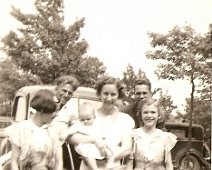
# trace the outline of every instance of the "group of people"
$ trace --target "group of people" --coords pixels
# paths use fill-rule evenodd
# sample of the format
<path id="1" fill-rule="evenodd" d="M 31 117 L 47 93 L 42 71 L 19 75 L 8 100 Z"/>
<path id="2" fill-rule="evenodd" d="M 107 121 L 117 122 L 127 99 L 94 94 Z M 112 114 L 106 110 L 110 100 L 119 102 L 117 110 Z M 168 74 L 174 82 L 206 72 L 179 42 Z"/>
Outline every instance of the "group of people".
<path id="1" fill-rule="evenodd" d="M 120 107 L 119 101 L 125 96 L 123 84 L 116 78 L 109 76 L 104 76 L 100 77 L 95 86 L 96 92 L 101 101 L 101 106 L 96 110 L 91 104 L 86 102 L 79 106 L 79 114 L 71 113 L 69 103 L 74 91 L 78 88 L 79 84 L 76 78 L 72 76 L 62 76 L 57 80 L 56 97 L 51 91 L 43 89 L 38 91 L 31 101 L 31 106 L 35 111 L 28 120 L 11 125 L 6 130 L 12 145 L 11 170 L 71 170 L 70 164 L 66 163 L 71 161 L 67 159 L 68 151 L 72 150 L 67 143 L 74 147 L 74 150 L 80 155 L 81 159 L 80 170 L 130 170 L 134 169 L 139 170 L 151 170 L 155 169 L 162 170 L 173 170 L 171 155 L 171 150 L 174 146 L 176 142 L 176 136 L 164 130 L 164 126 L 165 116 L 159 101 L 152 98 L 150 81 L 146 79 L 142 80 L 137 80 L 134 87 L 135 95 L 135 103 L 130 104 L 125 107 Z"/>

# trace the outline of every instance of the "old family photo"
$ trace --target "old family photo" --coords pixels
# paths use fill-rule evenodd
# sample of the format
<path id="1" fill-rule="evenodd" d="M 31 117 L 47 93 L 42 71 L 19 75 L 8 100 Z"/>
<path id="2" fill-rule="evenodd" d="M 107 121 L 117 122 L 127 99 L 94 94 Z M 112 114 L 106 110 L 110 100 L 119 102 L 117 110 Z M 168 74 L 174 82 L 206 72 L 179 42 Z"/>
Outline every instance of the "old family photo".
<path id="1" fill-rule="evenodd" d="M 211 92 L 212 25 L 211 1 L 207 0 L 162 0 L 154 1 L 88 0 L 33 0 L 29 1 L 17 0 L 1 1 L 0 9 L 1 13 L 0 18 L 2 25 L 0 29 L 1 46 L 0 55 L 0 108 L 0 169 L 43 170 L 79 170 L 105 170 L 114 169 L 138 170 L 143 169 L 148 170 L 159 169 L 163 170 L 182 169 L 203 170 L 211 168 Z"/>

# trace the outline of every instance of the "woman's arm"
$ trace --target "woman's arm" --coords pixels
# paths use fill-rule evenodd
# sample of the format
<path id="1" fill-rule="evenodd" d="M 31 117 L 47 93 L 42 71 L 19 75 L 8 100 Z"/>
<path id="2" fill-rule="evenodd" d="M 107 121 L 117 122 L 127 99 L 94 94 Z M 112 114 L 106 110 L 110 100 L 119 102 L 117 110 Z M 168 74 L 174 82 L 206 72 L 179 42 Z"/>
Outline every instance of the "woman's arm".
<path id="1" fill-rule="evenodd" d="M 55 168 L 53 169 L 58 170 L 63 170 L 63 157 L 62 150 L 62 146 L 61 146 L 57 148 L 55 159 Z"/>
<path id="2" fill-rule="evenodd" d="M 12 149 L 11 164 L 11 169 L 14 170 L 19 170 L 18 159 L 19 161 L 20 151 L 20 147 L 16 146 L 18 145 L 12 144 Z"/>
<path id="3" fill-rule="evenodd" d="M 130 132 L 127 133 L 127 134 L 122 137 L 121 146 L 122 147 L 116 147 L 118 148 L 114 151 L 114 155 L 113 156 L 115 160 L 120 160 L 125 157 L 131 154 L 132 152 L 132 136 Z"/>
<path id="4" fill-rule="evenodd" d="M 99 150 L 102 155 L 106 155 L 107 147 L 105 141 L 100 138 L 95 137 L 90 135 L 80 134 L 81 133 L 76 133 L 74 134 L 67 139 L 67 142 L 71 144 L 77 144 L 82 143 L 80 144 L 87 143 L 95 144 L 96 146 Z"/>
<path id="5" fill-rule="evenodd" d="M 169 151 L 166 156 L 167 156 L 166 160 L 167 158 L 167 161 L 165 165 L 166 170 L 173 170 L 172 158 L 171 157 L 171 152 Z"/>

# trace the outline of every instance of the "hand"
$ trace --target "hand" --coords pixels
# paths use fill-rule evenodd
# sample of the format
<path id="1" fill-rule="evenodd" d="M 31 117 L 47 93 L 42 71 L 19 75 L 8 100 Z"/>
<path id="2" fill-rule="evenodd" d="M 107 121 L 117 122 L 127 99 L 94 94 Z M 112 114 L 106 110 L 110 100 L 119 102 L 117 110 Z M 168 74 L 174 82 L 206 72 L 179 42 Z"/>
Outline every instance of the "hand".
<path id="1" fill-rule="evenodd" d="M 99 150 L 102 156 L 106 157 L 107 155 L 107 146 L 104 140 L 100 139 L 96 139 L 95 142 L 95 144 Z"/>

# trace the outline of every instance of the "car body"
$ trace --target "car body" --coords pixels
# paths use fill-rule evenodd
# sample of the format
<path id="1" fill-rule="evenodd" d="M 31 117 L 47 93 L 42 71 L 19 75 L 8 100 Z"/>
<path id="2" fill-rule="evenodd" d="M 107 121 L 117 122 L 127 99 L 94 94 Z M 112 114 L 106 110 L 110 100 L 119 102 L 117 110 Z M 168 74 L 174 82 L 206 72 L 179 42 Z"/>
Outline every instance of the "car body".
<path id="1" fill-rule="evenodd" d="M 190 153 L 189 160 L 190 158 L 189 166 L 190 164 L 192 170 L 209 169 L 210 169 L 210 165 L 208 161 L 205 158 L 207 157 L 208 160 L 210 152 L 208 149 L 204 141 L 204 130 L 202 126 L 195 124 L 193 124 L 191 130 L 191 138 Z M 187 123 L 182 123 L 166 122 L 165 127 L 166 125 L 166 131 L 171 132 L 177 136 L 177 142 L 173 149 L 171 151 L 173 163 L 175 168 L 181 170 L 182 168 L 182 170 L 186 169 L 187 163 L 186 154 L 188 150 L 187 148 L 188 144 L 188 140 L 189 124 Z"/>

